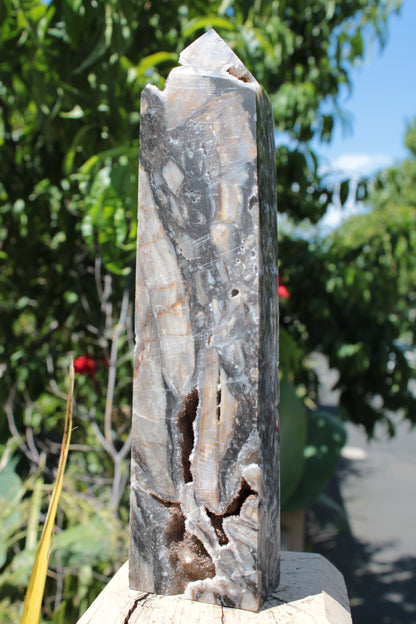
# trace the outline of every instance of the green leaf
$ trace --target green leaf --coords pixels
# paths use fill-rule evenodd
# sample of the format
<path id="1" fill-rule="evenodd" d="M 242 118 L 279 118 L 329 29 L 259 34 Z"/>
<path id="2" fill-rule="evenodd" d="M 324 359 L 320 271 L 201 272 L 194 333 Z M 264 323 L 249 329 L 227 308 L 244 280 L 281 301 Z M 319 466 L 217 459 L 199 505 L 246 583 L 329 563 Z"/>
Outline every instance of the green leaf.
<path id="1" fill-rule="evenodd" d="M 53 612 L 52 617 L 52 624 L 66 624 L 67 620 L 65 612 L 67 604 L 68 603 L 64 600 L 63 600 L 58 608 Z"/>
<path id="2" fill-rule="evenodd" d="M 106 561 L 108 553 L 106 546 L 109 547 L 111 540 L 108 539 L 108 526 L 98 517 L 83 525 L 73 526 L 63 531 L 55 536 L 54 545 L 54 557 L 58 554 L 63 565 L 79 567 L 84 564 L 93 566 L 102 561 Z"/>
<path id="3" fill-rule="evenodd" d="M 280 446 L 281 484 L 281 504 L 283 509 L 295 490 L 302 477 L 304 469 L 304 448 L 306 441 L 307 426 L 306 411 L 304 405 L 297 395 L 295 388 L 286 375 L 281 378 L 280 387 L 280 399 L 279 406 L 280 428 Z"/>
<path id="4" fill-rule="evenodd" d="M 357 30 L 357 31 L 351 42 L 352 48 L 353 57 L 355 58 L 357 57 L 361 58 L 363 57 L 364 49 L 364 44 L 362 34 L 360 30 Z"/>
<path id="5" fill-rule="evenodd" d="M 0 471 L 0 524 L 1 528 L 0 535 L 0 570 L 5 563 L 7 558 L 8 544 L 9 537 L 18 530 L 21 520 L 21 513 L 19 509 L 15 507 L 15 503 L 19 501 L 23 495 L 22 482 L 20 478 L 14 470 L 14 462 L 9 460 L 4 469 Z"/>
<path id="6" fill-rule="evenodd" d="M 60 111 L 59 116 L 66 119 L 79 119 L 83 117 L 84 116 L 84 112 L 82 108 L 77 104 L 71 111 L 65 112 L 61 112 Z"/>
<path id="7" fill-rule="evenodd" d="M 341 206 L 343 207 L 347 200 L 349 195 L 349 180 L 345 180 L 340 183 L 339 197 Z"/>
<path id="8" fill-rule="evenodd" d="M 130 274 L 131 272 L 131 267 L 125 267 L 120 265 L 120 263 L 108 261 L 106 261 L 105 264 L 106 268 L 112 273 L 116 275 L 121 275 L 126 276 Z"/>
<path id="9" fill-rule="evenodd" d="M 303 477 L 296 490 L 286 504 L 285 511 L 294 511 L 305 507 L 314 501 L 323 490 L 336 469 L 339 459 L 341 450 L 345 443 L 347 436 L 345 428 L 340 419 L 324 411 L 319 411 L 308 414 L 308 427 L 307 444 L 304 449 L 304 457 L 305 463 Z"/>
<path id="10" fill-rule="evenodd" d="M 145 75 L 146 71 L 164 62 L 170 61 L 177 62 L 178 58 L 178 54 L 161 51 L 147 56 L 143 58 L 140 62 L 137 67 L 137 75 Z"/>
<path id="11" fill-rule="evenodd" d="M 9 462 L 0 473 L 0 506 L 2 507 L 6 505 L 16 494 L 20 490 L 22 483 L 20 477 L 15 473 Z"/>
<path id="12" fill-rule="evenodd" d="M 225 18 L 219 17 L 215 15 L 210 15 L 200 18 L 196 18 L 190 21 L 187 27 L 183 30 L 183 35 L 186 39 L 198 31 L 209 27 L 217 29 L 231 30 L 235 30 L 235 26 L 231 22 Z"/>
<path id="13" fill-rule="evenodd" d="M 133 148 L 132 149 L 125 145 L 118 147 L 103 151 L 96 154 L 91 157 L 81 166 L 80 171 L 81 175 L 88 175 L 95 166 L 104 162 L 110 159 L 125 155 L 129 158 L 137 156 L 137 149 Z"/>
<path id="14" fill-rule="evenodd" d="M 73 164 L 77 150 L 78 146 L 81 144 L 82 140 L 94 126 L 94 124 L 89 124 L 82 126 L 76 134 L 70 148 L 67 153 L 64 160 L 64 172 L 68 175 L 72 172 Z"/>
<path id="15" fill-rule="evenodd" d="M 297 373 L 301 368 L 302 361 L 304 354 L 296 342 L 291 336 L 285 328 L 281 327 L 279 329 L 279 353 L 280 369 L 285 372 Z"/>
<path id="16" fill-rule="evenodd" d="M 326 0 L 326 20 L 331 20 L 335 12 L 336 4 L 335 0 Z"/>
<path id="17" fill-rule="evenodd" d="M 95 63 L 110 47 L 113 29 L 112 16 L 112 12 L 113 8 L 110 3 L 105 5 L 105 25 L 104 30 L 96 46 L 90 54 L 79 67 L 75 68 L 74 74 L 78 74 Z"/>

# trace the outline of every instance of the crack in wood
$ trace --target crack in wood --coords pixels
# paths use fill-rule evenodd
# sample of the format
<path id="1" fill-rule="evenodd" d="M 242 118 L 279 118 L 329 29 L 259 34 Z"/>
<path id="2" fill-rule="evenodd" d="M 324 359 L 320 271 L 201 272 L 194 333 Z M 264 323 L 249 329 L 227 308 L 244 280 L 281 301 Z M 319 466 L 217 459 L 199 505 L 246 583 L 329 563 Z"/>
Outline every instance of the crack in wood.
<path id="1" fill-rule="evenodd" d="M 126 615 L 124 619 L 123 624 L 130 624 L 130 619 L 133 614 L 137 609 L 139 605 L 143 606 L 144 602 L 149 597 L 149 593 L 145 593 L 144 595 L 136 599 Z M 143 604 L 140 605 L 140 603 L 143 603 Z"/>
<path id="2" fill-rule="evenodd" d="M 268 608 L 275 622 L 278 623 L 279 621 L 278 612 L 276 612 L 272 609 L 270 609 L 268 604 L 271 600 L 274 608 L 286 606 L 285 614 L 290 616 L 300 614 L 305 614 L 314 624 L 318 624 L 318 623 L 312 612 L 312 609 L 307 609 L 308 603 L 313 604 L 314 601 L 312 597 L 308 600 L 308 599 L 300 605 L 294 604 L 293 601 L 287 601 L 280 598 L 275 594 L 272 594 L 270 598 L 266 601 L 265 608 Z"/>

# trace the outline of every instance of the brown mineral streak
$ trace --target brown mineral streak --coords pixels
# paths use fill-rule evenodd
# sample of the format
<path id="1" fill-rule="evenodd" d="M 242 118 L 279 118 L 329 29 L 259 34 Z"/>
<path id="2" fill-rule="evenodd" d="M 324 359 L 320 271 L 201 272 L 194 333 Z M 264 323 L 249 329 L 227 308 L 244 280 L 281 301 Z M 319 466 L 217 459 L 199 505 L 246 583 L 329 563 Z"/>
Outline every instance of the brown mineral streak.
<path id="1" fill-rule="evenodd" d="M 160 235 L 159 237 L 156 237 L 151 240 L 140 241 L 142 242 L 140 244 L 141 248 L 145 248 L 147 246 L 152 246 L 157 245 L 158 241 L 159 243 L 163 241 L 165 241 L 165 236 Z"/>
<path id="2" fill-rule="evenodd" d="M 162 284 L 155 287 L 154 290 L 158 291 L 159 290 L 166 290 L 171 288 L 175 288 L 177 287 L 177 283 L 175 282 L 171 282 L 168 284 Z M 185 302 L 185 297 L 184 300 Z M 187 299 L 186 300 L 187 302 Z"/>
<path id="3" fill-rule="evenodd" d="M 187 310 L 188 298 L 184 295 L 182 298 L 177 300 L 173 303 L 169 305 L 166 305 L 155 311 L 156 316 L 160 316 L 164 314 L 172 312 L 175 308 L 179 307 L 179 308 L 183 307 Z M 168 287 L 158 287 L 154 290 L 166 290 Z M 188 322 L 186 327 L 190 329 L 190 325 Z M 186 331 L 183 335 L 187 334 L 188 335 L 190 331 Z"/>

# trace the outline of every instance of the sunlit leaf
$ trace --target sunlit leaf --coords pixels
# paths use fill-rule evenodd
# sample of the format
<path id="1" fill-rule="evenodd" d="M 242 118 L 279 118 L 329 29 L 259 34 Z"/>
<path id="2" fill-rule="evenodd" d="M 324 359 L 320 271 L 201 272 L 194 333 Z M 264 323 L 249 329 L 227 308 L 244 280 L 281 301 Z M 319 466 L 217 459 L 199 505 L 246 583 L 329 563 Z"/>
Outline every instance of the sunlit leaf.
<path id="1" fill-rule="evenodd" d="M 208 16 L 192 20 L 187 27 L 183 30 L 183 35 L 186 39 L 196 32 L 207 27 L 211 27 L 219 30 L 223 29 L 228 30 L 234 30 L 235 26 L 228 20 L 224 18 L 213 15 L 208 15 Z"/>
<path id="2" fill-rule="evenodd" d="M 131 158 L 132 157 L 137 156 L 137 150 L 124 145 L 119 147 L 103 151 L 96 154 L 90 158 L 81 166 L 80 171 L 83 175 L 89 174 L 93 168 L 98 164 L 102 163 L 111 158 L 116 158 L 124 155 Z"/>
<path id="3" fill-rule="evenodd" d="M 65 119 L 79 119 L 83 117 L 84 116 L 84 112 L 82 108 L 77 104 L 71 111 L 65 112 L 61 112 L 60 111 L 59 116 Z"/>
<path id="4" fill-rule="evenodd" d="M 66 411 L 63 436 L 57 474 L 48 510 L 39 544 L 37 549 L 34 563 L 28 586 L 23 609 L 21 624 L 37 624 L 40 617 L 41 608 L 48 567 L 49 558 L 53 540 L 54 532 L 55 520 L 60 494 L 62 489 L 64 473 L 68 454 L 72 427 L 72 415 L 74 380 L 74 370 L 72 362 L 70 368 L 70 383 Z"/>
<path id="5" fill-rule="evenodd" d="M 178 59 L 178 55 L 173 53 L 165 52 L 158 52 L 145 57 L 142 59 L 137 67 L 137 75 L 145 75 L 146 71 L 164 62 L 170 61 L 171 62 L 176 62 Z"/>

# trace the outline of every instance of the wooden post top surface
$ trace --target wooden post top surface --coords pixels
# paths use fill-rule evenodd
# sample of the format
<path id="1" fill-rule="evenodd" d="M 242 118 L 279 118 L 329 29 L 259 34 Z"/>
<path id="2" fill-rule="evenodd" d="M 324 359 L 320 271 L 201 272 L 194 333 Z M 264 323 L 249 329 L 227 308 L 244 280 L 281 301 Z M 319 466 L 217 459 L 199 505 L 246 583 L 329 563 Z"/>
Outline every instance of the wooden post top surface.
<path id="1" fill-rule="evenodd" d="M 130 590 L 128 583 L 128 561 L 124 564 L 78 622 L 78 624 L 200 624 L 287 624 L 352 624 L 347 593 L 342 574 L 321 555 L 305 553 L 281 552 L 281 582 L 278 589 L 272 593 L 259 612 L 254 612 L 188 600 L 181 595 L 165 596 Z"/>

